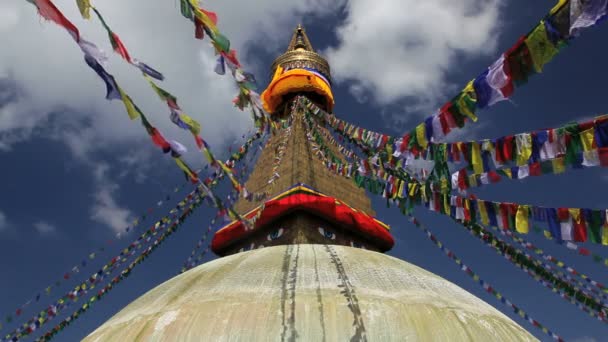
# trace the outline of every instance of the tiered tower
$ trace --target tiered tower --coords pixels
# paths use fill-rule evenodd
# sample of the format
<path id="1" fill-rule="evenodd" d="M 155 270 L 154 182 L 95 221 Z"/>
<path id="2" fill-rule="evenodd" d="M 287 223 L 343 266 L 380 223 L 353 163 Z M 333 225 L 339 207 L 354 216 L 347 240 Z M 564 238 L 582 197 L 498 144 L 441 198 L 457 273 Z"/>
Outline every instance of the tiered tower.
<path id="1" fill-rule="evenodd" d="M 394 243 L 387 226 L 370 216 L 374 214 L 368 196 L 348 179 L 335 175 L 316 160 L 315 151 L 307 139 L 301 113 L 293 103 L 295 96 L 304 96 L 331 112 L 334 104 L 329 63 L 314 51 L 304 29 L 298 26 L 285 53 L 275 60 L 272 67 L 272 80 L 262 97 L 267 110 L 282 128 L 267 143 L 246 185 L 251 192 L 268 195 L 262 200 L 241 199 L 236 205 L 238 212 L 251 218 L 256 217 L 254 229 L 246 229 L 237 221 L 216 232 L 211 248 L 223 257 L 193 269 L 162 284 L 136 300 L 87 337 L 86 341 L 365 341 L 533 341 L 534 337 L 494 308 L 455 285 L 416 266 L 380 253 L 391 248 Z"/>
<path id="2" fill-rule="evenodd" d="M 250 192 L 267 195 L 260 201 L 241 198 L 234 208 L 241 214 L 251 217 L 262 215 L 257 221 L 255 231 L 246 231 L 238 221 L 222 229 L 216 234 L 213 245 L 213 251 L 222 256 L 256 248 L 278 245 L 316 243 L 327 243 L 365 248 L 376 251 L 386 251 L 392 247 L 393 242 L 386 225 L 371 217 L 374 213 L 364 189 L 359 188 L 350 180 L 331 172 L 318 160 L 313 145 L 309 142 L 303 122 L 303 112 L 295 109 L 294 102 L 297 96 L 304 96 L 312 100 L 325 109 L 331 111 L 335 102 L 331 89 L 331 76 L 328 62 L 315 52 L 303 27 L 299 25 L 294 32 L 287 51 L 276 59 L 271 68 L 272 80 L 262 96 L 265 107 L 280 128 L 267 144 L 261 154 L 257 163 L 245 185 Z M 334 154 L 345 160 L 338 150 L 334 149 Z M 365 224 L 369 229 L 361 229 L 361 224 Z M 353 217 L 358 219 L 357 224 L 353 224 Z"/>

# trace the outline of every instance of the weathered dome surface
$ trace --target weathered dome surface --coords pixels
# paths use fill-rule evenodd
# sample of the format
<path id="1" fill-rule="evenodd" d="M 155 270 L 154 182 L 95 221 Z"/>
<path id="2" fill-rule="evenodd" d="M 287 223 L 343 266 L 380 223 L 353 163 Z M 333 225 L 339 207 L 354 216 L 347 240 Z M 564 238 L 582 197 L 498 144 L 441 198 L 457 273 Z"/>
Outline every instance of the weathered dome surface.
<path id="1" fill-rule="evenodd" d="M 486 303 L 448 281 L 409 263 L 386 255 L 361 249 L 332 245 L 284 245 L 240 253 L 212 261 L 167 281 L 136 300 L 87 337 L 85 341 L 323 341 L 365 340 L 376 341 L 531 341 L 536 339 L 516 323 Z"/>

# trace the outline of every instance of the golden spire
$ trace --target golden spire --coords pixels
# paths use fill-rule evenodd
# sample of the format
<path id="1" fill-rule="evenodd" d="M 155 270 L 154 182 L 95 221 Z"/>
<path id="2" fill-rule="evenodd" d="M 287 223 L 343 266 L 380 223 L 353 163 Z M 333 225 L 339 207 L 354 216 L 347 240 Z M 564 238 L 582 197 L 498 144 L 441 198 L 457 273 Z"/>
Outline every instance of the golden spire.
<path id="1" fill-rule="evenodd" d="M 271 78 L 278 66 L 282 66 L 286 70 L 299 68 L 302 69 L 311 69 L 316 71 L 323 75 L 330 83 L 331 81 L 330 67 L 326 59 L 316 53 L 309 39 L 303 26 L 299 24 L 294 31 L 286 52 L 277 58 L 273 63 L 271 69 Z"/>
<path id="2" fill-rule="evenodd" d="M 305 30 L 301 24 L 299 24 L 295 30 L 286 52 L 299 50 L 303 50 L 313 52 L 315 52 L 305 31 Z"/>

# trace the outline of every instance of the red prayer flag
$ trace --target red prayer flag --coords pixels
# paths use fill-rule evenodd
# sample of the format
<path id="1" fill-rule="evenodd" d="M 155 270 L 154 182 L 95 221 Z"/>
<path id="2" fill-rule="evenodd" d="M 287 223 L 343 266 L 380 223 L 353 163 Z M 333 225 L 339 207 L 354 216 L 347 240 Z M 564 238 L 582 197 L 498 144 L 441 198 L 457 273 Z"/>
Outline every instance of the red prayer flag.
<path id="1" fill-rule="evenodd" d="M 606 167 L 608 167 L 608 147 L 602 147 L 601 149 L 600 147 L 598 152 L 601 166 Z"/>
<path id="2" fill-rule="evenodd" d="M 488 172 L 488 179 L 489 179 L 491 183 L 496 183 L 500 181 L 501 179 L 500 175 L 496 172 L 496 171 L 492 170 Z"/>
<path id="3" fill-rule="evenodd" d="M 458 178 L 458 185 L 459 189 L 464 190 L 465 190 L 468 188 L 467 183 L 467 178 L 468 178 L 467 174 L 466 169 L 462 169 L 459 171 Z"/>
<path id="4" fill-rule="evenodd" d="M 574 224 L 574 233 L 573 235 L 574 241 L 581 242 L 586 242 L 587 240 L 587 233 L 586 224 L 581 212 L 578 222 L 573 222 Z"/>
<path id="5" fill-rule="evenodd" d="M 204 26 L 202 22 L 197 18 L 196 17 L 194 21 L 195 23 L 195 38 L 200 40 L 204 39 Z"/>
<path id="6" fill-rule="evenodd" d="M 541 176 L 542 174 L 541 166 L 540 162 L 536 162 L 529 165 L 529 172 L 530 176 Z"/>
<path id="7" fill-rule="evenodd" d="M 403 152 L 406 150 L 408 145 L 409 145 L 410 135 L 409 133 L 403 136 L 401 145 L 400 146 L 400 151 Z"/>
<path id="8" fill-rule="evenodd" d="M 80 39 L 79 31 L 57 8 L 50 0 L 35 0 L 35 5 L 37 6 L 39 14 L 44 18 L 50 21 L 52 21 L 66 29 L 78 43 Z"/>
<path id="9" fill-rule="evenodd" d="M 115 51 L 130 63 L 132 62 L 129 54 L 126 48 L 120 39 L 118 35 L 117 36 L 114 32 L 110 32 L 110 39 L 113 47 Z"/>
<path id="10" fill-rule="evenodd" d="M 569 220 L 570 216 L 568 208 L 558 208 L 558 217 L 560 221 L 565 221 Z"/>
<path id="11" fill-rule="evenodd" d="M 236 55 L 236 51 L 234 50 L 230 50 L 229 53 L 225 53 L 223 52 L 221 53 L 223 57 L 238 68 L 240 67 L 240 63 Z"/>
<path id="12" fill-rule="evenodd" d="M 439 114 L 439 118 L 443 134 L 446 135 L 450 133 L 451 129 L 449 126 L 447 116 L 444 112 L 442 112 Z"/>
<path id="13" fill-rule="evenodd" d="M 513 146 L 514 136 L 506 136 L 503 142 L 503 156 L 506 161 L 512 161 L 513 159 Z"/>
<path id="14" fill-rule="evenodd" d="M 207 11 L 201 8 L 200 11 L 204 13 L 213 23 L 215 25 L 217 25 L 218 21 L 218 18 L 216 13 L 215 12 Z"/>
<path id="15" fill-rule="evenodd" d="M 167 151 L 171 149 L 170 145 L 156 128 L 152 128 L 150 135 L 154 144 L 163 149 L 163 151 Z"/>

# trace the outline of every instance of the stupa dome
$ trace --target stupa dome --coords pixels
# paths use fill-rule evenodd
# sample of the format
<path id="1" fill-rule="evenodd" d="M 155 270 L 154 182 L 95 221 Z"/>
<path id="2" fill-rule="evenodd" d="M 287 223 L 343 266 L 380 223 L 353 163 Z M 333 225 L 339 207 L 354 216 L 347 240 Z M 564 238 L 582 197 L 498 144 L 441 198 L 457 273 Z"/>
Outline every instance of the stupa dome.
<path id="1" fill-rule="evenodd" d="M 232 255 L 209 262 L 176 277 L 153 289 L 129 305 L 88 336 L 84 341 L 293 341 L 361 341 L 536 341 L 534 337 L 513 321 L 483 301 L 448 281 L 407 262 L 383 254 L 356 248 L 334 245 L 307 245 L 275 246 Z"/>

